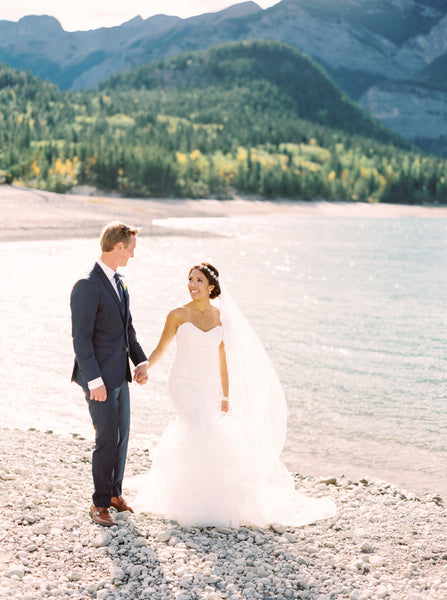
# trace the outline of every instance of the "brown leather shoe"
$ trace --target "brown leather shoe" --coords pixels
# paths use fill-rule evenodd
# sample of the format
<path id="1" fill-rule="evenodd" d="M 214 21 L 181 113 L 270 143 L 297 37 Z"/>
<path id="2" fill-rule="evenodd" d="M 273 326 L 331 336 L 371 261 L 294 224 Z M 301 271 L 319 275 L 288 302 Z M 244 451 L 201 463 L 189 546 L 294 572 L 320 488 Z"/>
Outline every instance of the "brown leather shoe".
<path id="1" fill-rule="evenodd" d="M 108 507 L 96 507 L 93 503 L 90 508 L 90 514 L 94 522 L 98 524 L 106 526 L 110 526 L 117 525 L 117 523 L 114 519 Z"/>
<path id="2" fill-rule="evenodd" d="M 127 504 L 123 496 L 118 496 L 120 497 L 112 497 L 111 500 L 111 507 L 115 508 L 118 512 L 121 512 L 128 511 L 132 513 L 134 512 L 132 508 Z"/>

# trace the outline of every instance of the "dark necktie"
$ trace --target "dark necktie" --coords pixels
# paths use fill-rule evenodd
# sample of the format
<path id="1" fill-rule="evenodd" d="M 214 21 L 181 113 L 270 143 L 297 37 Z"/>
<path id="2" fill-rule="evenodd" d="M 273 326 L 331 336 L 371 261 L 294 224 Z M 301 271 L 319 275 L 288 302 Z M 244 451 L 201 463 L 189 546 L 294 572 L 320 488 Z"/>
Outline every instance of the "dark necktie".
<path id="1" fill-rule="evenodd" d="M 115 272 L 114 277 L 117 287 L 118 290 L 121 307 L 121 309 L 124 315 L 125 309 L 125 305 L 124 292 L 123 285 L 120 278 L 119 274 Z"/>

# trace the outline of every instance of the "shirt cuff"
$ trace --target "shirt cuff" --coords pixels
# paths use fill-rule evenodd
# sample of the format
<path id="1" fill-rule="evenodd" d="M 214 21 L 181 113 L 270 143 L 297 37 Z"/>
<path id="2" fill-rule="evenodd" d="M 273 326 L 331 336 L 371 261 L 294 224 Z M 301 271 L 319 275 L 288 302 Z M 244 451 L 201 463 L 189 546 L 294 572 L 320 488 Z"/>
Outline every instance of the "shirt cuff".
<path id="1" fill-rule="evenodd" d="M 88 382 L 88 386 L 89 390 L 93 390 L 105 384 L 104 383 L 102 377 L 98 377 L 98 378 Z"/>
<path id="2" fill-rule="evenodd" d="M 149 364 L 147 359 L 146 361 L 145 359 L 145 361 L 138 363 L 135 368 L 139 368 L 138 367 L 143 365 L 147 365 Z"/>

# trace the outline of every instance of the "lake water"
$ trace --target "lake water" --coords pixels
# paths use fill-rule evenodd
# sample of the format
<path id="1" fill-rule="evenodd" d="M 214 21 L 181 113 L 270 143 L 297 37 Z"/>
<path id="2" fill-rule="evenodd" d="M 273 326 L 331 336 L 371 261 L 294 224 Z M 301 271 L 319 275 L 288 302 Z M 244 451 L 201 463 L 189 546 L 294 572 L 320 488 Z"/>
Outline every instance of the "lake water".
<path id="1" fill-rule="evenodd" d="M 290 212 L 248 217 L 167 220 L 156 223 L 214 232 L 216 237 L 139 237 L 135 258 L 124 271 L 130 289 L 133 316 L 139 339 L 148 354 L 157 342 L 168 310 L 188 300 L 186 278 L 189 266 L 205 259 L 219 267 L 234 296 L 266 346 L 283 383 L 289 407 L 288 438 L 283 457 L 289 468 L 304 474 L 335 476 L 342 473 L 352 478 L 368 476 L 387 480 L 413 492 L 438 492 L 447 498 L 447 218 L 415 218 L 307 217 Z M 97 240 L 2 243 L 3 292 L 0 301 L 3 338 L 0 350 L 2 426 L 31 427 L 63 433 L 77 433 L 93 440 L 91 425 L 80 389 L 69 382 L 73 358 L 68 299 L 73 283 L 99 255 Z M 132 384 L 132 445 L 153 447 L 173 413 L 166 394 L 166 379 L 175 344 L 151 373 L 151 384 L 142 388 Z"/>

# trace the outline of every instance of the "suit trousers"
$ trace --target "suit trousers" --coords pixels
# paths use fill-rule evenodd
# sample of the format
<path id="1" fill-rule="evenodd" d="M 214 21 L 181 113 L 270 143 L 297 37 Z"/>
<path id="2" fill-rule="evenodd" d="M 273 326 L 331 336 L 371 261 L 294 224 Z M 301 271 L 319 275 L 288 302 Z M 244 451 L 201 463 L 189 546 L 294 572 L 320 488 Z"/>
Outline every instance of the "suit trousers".
<path id="1" fill-rule="evenodd" d="M 108 392 L 106 401 L 102 402 L 91 400 L 88 389 L 84 389 L 95 432 L 95 446 L 92 458 L 92 470 L 94 487 L 93 500 L 94 505 L 100 507 L 110 507 L 111 496 L 120 496 L 122 492 L 122 485 L 128 446 L 130 422 L 130 399 L 128 382 L 124 381 L 121 386 Z"/>

